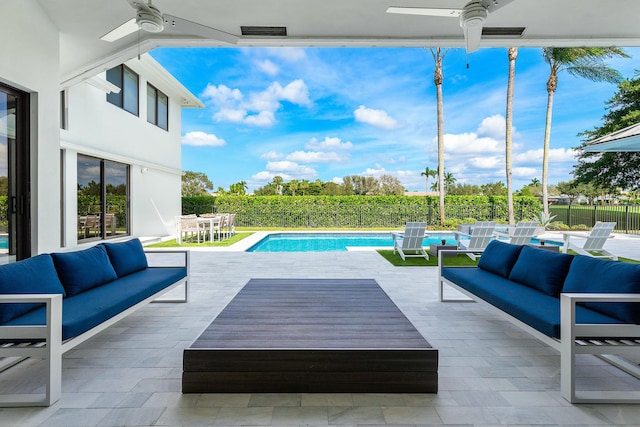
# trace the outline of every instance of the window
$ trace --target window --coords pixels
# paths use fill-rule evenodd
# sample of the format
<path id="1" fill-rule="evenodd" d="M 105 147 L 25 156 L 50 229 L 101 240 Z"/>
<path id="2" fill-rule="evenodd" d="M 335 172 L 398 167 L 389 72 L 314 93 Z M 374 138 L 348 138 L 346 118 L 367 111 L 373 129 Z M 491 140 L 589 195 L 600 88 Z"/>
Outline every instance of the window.
<path id="1" fill-rule="evenodd" d="M 139 76 L 126 66 L 120 65 L 107 71 L 107 80 L 121 89 L 119 93 L 107 93 L 107 101 L 135 115 L 139 115 Z"/>
<path id="2" fill-rule="evenodd" d="M 82 155 L 78 155 L 77 163 L 78 167 L 77 199 L 78 213 L 78 241 L 89 239 L 93 240 L 124 236 L 129 234 L 128 226 L 129 222 L 128 214 L 129 198 L 129 166 L 124 164 Z"/>
<path id="3" fill-rule="evenodd" d="M 168 130 L 168 97 L 163 93 L 150 84 L 147 84 L 147 118 L 148 122 L 156 125 L 164 130 Z"/>

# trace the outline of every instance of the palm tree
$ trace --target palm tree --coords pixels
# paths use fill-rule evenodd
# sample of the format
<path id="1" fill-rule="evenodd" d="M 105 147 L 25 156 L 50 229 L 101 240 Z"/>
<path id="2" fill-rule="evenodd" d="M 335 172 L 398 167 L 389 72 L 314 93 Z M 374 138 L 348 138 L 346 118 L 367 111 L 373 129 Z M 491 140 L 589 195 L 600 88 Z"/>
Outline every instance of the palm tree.
<path id="1" fill-rule="evenodd" d="M 429 186 L 428 183 L 429 177 L 435 178 L 437 173 L 437 170 L 433 170 L 431 169 L 427 166 L 423 172 L 421 172 L 421 176 L 425 176 L 426 184 L 426 192 L 430 191 L 429 190 Z"/>
<path id="2" fill-rule="evenodd" d="M 513 198 L 512 169 L 512 132 L 513 110 L 514 81 L 515 77 L 515 63 L 518 53 L 518 47 L 512 47 L 508 49 L 509 68 L 507 92 L 506 111 L 506 123 L 505 146 L 506 155 L 505 160 L 506 177 L 508 204 L 508 216 L 509 224 L 513 225 L 515 221 Z"/>
<path id="3" fill-rule="evenodd" d="M 446 172 L 444 175 L 444 186 L 447 190 L 448 191 L 454 186 L 457 180 L 453 175 L 451 172 Z"/>
<path id="4" fill-rule="evenodd" d="M 438 151 L 438 182 L 440 221 L 440 226 L 444 227 L 445 216 L 444 203 L 444 185 L 445 181 L 444 170 L 444 117 L 443 112 L 442 89 L 443 78 L 442 63 L 448 51 L 440 48 L 432 48 L 431 51 L 435 63 L 434 76 L 434 83 L 436 87 L 437 101 L 437 129 Z"/>
<path id="5" fill-rule="evenodd" d="M 536 178 L 532 178 L 531 183 L 529 185 L 533 186 L 537 186 L 541 184 L 540 180 Z"/>
<path id="6" fill-rule="evenodd" d="M 542 179 L 543 211 L 545 215 L 549 216 L 548 201 L 548 170 L 549 148 L 554 93 L 557 89 L 558 73 L 565 71 L 574 76 L 586 78 L 592 81 L 603 81 L 613 83 L 621 82 L 622 78 L 620 73 L 606 64 L 604 59 L 614 57 L 629 57 L 623 49 L 615 47 L 593 48 L 558 48 L 548 47 L 543 49 L 543 57 L 550 67 L 550 74 L 546 84 L 548 95 L 543 151 Z"/>

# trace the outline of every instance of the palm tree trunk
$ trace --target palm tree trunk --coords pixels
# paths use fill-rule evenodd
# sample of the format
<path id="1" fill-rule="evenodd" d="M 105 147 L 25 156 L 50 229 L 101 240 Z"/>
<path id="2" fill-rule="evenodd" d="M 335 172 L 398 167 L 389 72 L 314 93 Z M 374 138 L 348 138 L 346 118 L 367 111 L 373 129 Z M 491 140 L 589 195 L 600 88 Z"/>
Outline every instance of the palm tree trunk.
<path id="1" fill-rule="evenodd" d="M 437 123 L 438 157 L 438 182 L 440 221 L 440 226 L 444 228 L 445 214 L 444 198 L 445 194 L 444 189 L 445 182 L 444 159 L 444 120 L 443 107 L 442 84 L 443 80 L 442 67 L 442 62 L 443 56 L 439 47 L 431 51 L 433 52 L 435 62 L 434 79 L 434 84 L 436 85 L 437 103 Z"/>
<path id="2" fill-rule="evenodd" d="M 544 136 L 543 152 L 542 175 L 542 186 L 543 210 L 545 217 L 549 217 L 548 188 L 548 170 L 549 154 L 550 136 L 552 117 L 554 90 L 548 90 L 548 97 L 546 115 L 545 131 Z"/>
<path id="3" fill-rule="evenodd" d="M 512 47 L 508 49 L 509 68 L 507 94 L 506 113 L 506 123 L 505 146 L 506 154 L 505 159 L 506 179 L 508 202 L 508 216 L 509 224 L 513 225 L 515 221 L 513 197 L 512 170 L 512 132 L 513 110 L 514 83 L 515 77 L 515 62 L 517 58 L 518 51 L 518 47 Z"/>

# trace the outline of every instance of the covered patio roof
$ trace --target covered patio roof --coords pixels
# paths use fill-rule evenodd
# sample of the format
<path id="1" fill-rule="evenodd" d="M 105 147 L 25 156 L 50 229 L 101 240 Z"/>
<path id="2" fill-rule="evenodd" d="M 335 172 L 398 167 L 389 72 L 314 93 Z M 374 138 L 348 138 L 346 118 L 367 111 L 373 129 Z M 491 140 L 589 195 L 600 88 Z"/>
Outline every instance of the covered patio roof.
<path id="1" fill-rule="evenodd" d="M 195 35 L 194 27 L 168 24 L 162 32 L 135 31 L 111 42 L 100 39 L 107 33 L 136 16 L 135 0 L 37 0 L 60 33 L 60 81 L 64 87 L 72 85 L 159 46 L 204 46 L 208 47 L 291 46 L 436 47 L 465 47 L 465 42 L 458 18 L 387 13 L 390 6 L 462 9 L 470 0 L 336 0 L 314 1 L 286 0 L 238 0 L 231 2 L 216 2 L 201 0 L 154 0 L 153 4 L 160 12 L 221 31 L 227 36 L 215 37 L 215 32 L 206 33 L 209 37 Z M 496 0 L 491 3 L 479 47 L 602 46 L 640 46 L 640 28 L 637 24 L 640 2 L 633 0 L 617 0 L 613 8 L 599 0 Z M 268 31 L 278 27 L 278 33 Z"/>
<path id="2" fill-rule="evenodd" d="M 584 151 L 591 152 L 636 152 L 640 151 L 640 123 L 638 123 L 599 138 L 589 142 L 588 146 L 584 148 Z"/>

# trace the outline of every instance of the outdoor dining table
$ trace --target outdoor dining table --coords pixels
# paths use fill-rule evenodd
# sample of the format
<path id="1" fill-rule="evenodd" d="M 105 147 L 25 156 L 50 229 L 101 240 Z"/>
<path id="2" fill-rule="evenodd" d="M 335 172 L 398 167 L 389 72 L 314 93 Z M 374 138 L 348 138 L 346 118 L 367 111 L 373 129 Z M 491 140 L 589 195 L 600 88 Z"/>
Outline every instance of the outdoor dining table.
<path id="1" fill-rule="evenodd" d="M 219 239 L 221 241 L 221 233 L 220 235 L 221 229 L 220 225 L 222 217 L 218 216 L 212 217 L 198 217 L 197 220 L 199 224 L 208 224 L 209 228 L 210 238 L 210 242 L 214 242 L 214 232 L 217 228 Z"/>

